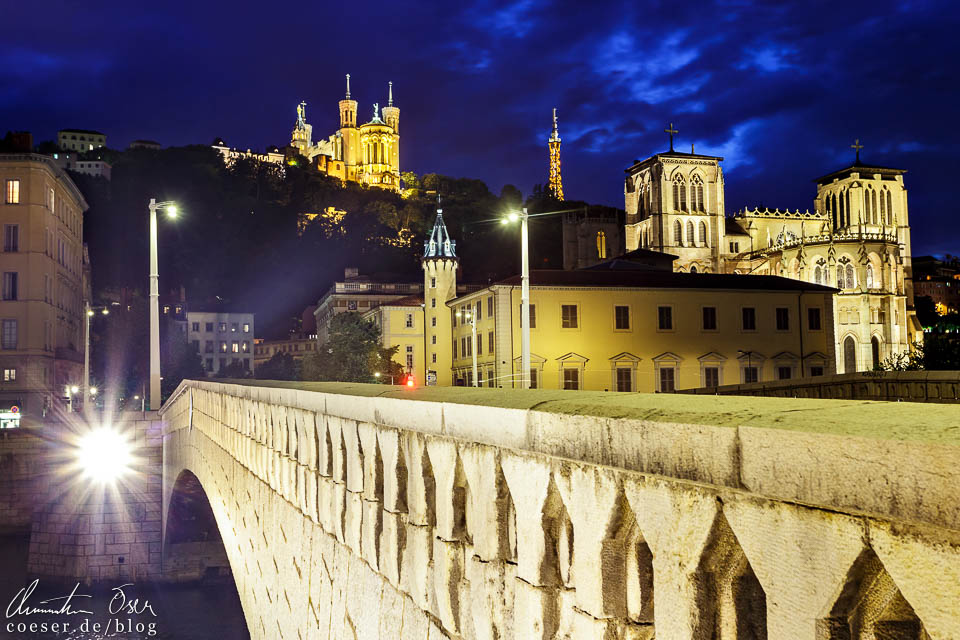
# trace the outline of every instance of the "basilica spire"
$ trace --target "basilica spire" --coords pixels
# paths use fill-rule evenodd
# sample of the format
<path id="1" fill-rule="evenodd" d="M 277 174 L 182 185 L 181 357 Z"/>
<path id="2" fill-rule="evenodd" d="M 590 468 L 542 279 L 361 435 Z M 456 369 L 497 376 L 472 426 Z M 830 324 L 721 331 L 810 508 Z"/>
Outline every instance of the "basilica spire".
<path id="1" fill-rule="evenodd" d="M 392 107 L 393 106 L 392 85 L 392 81 L 391 81 L 389 82 L 388 83 L 388 107 Z"/>
<path id="2" fill-rule="evenodd" d="M 349 100 L 351 98 L 350 89 L 350 73 L 346 74 L 346 92 L 345 99 Z"/>

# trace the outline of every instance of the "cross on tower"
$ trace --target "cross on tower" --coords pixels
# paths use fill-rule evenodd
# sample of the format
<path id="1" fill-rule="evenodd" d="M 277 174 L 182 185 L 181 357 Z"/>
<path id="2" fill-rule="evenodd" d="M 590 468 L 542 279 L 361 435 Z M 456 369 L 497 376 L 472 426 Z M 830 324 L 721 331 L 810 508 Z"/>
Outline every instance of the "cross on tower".
<path id="1" fill-rule="evenodd" d="M 670 147 L 670 151 L 673 152 L 674 148 L 673 138 L 674 134 L 679 133 L 679 131 L 673 128 L 673 124 L 671 121 L 669 128 L 663 131 L 669 134 Z"/>
<path id="2" fill-rule="evenodd" d="M 860 150 L 865 147 L 859 143 L 859 139 L 855 139 L 855 143 L 850 147 L 856 150 L 856 159 L 855 161 L 858 165 L 860 161 L 859 156 Z"/>

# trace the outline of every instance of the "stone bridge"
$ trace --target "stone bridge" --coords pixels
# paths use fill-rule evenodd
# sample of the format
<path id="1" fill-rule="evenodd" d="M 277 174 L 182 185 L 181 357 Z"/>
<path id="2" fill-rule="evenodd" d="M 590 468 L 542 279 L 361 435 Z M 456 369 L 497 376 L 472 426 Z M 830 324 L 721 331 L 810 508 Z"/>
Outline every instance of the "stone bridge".
<path id="1" fill-rule="evenodd" d="M 374 385 L 269 383 L 239 384 L 185 381 L 161 412 L 165 420 L 163 512 L 165 542 L 183 522 L 205 519 L 183 515 L 182 486 L 201 487 L 198 510 L 211 513 L 234 576 L 251 636 L 258 639 L 453 638 L 492 640 L 524 639 L 867 640 L 960 638 L 960 503 L 957 479 L 960 412 L 952 406 L 854 401 L 439 388 L 408 390 Z M 174 526 L 171 503 L 181 512 Z"/>

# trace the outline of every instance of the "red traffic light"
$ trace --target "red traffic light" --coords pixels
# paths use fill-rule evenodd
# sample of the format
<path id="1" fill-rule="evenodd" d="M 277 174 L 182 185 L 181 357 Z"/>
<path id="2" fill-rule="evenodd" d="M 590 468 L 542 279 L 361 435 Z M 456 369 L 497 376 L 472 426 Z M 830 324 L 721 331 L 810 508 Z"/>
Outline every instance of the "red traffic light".
<path id="1" fill-rule="evenodd" d="M 404 385 L 411 388 L 415 387 L 415 379 L 413 375 L 408 375 L 406 378 Z"/>

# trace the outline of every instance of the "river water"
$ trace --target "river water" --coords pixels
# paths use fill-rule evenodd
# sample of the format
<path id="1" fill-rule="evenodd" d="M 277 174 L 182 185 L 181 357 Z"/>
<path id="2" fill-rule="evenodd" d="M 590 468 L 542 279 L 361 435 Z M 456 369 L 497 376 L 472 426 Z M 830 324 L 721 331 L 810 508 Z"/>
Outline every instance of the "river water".
<path id="1" fill-rule="evenodd" d="M 0 536 L 0 606 L 5 613 L 0 618 L 0 640 L 40 640 L 55 639 L 86 640 L 118 639 L 195 640 L 245 640 L 249 638 L 237 592 L 232 579 L 210 584 L 182 585 L 166 585 L 143 583 L 126 586 L 110 584 L 96 588 L 80 585 L 68 604 L 72 611 L 86 610 L 93 613 L 23 614 L 24 607 L 60 610 L 76 583 L 58 583 L 48 580 L 40 581 L 23 606 L 24 596 L 17 593 L 29 587 L 34 578 L 28 575 L 26 566 L 29 544 L 29 535 L 14 536 Z M 40 602 L 50 598 L 61 598 L 45 604 Z M 53 631 L 53 623 L 60 623 L 61 627 Z M 44 632 L 42 623 L 49 625 Z"/>

